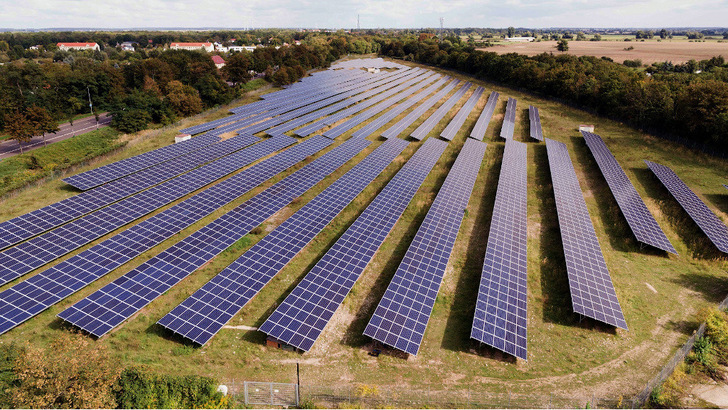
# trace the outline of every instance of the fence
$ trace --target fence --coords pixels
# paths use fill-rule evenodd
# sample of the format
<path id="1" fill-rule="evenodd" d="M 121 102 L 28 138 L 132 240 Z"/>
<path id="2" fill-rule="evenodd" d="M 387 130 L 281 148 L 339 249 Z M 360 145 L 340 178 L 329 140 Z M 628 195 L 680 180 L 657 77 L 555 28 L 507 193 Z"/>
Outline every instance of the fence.
<path id="1" fill-rule="evenodd" d="M 296 384 L 236 381 L 232 380 L 225 383 L 230 393 L 238 402 L 247 406 L 262 406 L 303 407 L 322 406 L 332 408 L 360 407 L 367 408 L 395 407 L 400 408 L 636 408 L 638 402 L 620 397 L 608 398 L 584 395 L 567 397 L 550 394 L 533 394 L 478 390 L 456 387 L 447 389 L 443 385 L 439 385 L 414 389 L 404 386 L 354 384 L 341 386 L 304 385 L 298 386 Z"/>
<path id="2" fill-rule="evenodd" d="M 683 362 L 692 349 L 695 342 L 704 335 L 706 324 L 702 323 L 697 330 L 693 334 L 675 354 L 667 364 L 665 364 L 658 374 L 646 384 L 645 388 L 635 397 L 636 404 L 641 407 L 646 403 L 654 389 L 661 385 L 673 372 L 676 366 Z M 724 310 L 728 307 L 728 296 L 719 305 L 719 309 Z"/>

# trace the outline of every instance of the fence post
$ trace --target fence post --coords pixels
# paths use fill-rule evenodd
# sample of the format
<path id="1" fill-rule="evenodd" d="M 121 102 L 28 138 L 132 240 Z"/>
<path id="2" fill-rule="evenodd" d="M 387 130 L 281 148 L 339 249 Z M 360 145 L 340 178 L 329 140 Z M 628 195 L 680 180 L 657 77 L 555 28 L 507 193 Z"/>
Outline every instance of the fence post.
<path id="1" fill-rule="evenodd" d="M 295 386 L 296 405 L 298 407 L 300 407 L 300 398 L 299 393 L 300 395 L 299 386 L 297 383 Z"/>
<path id="2" fill-rule="evenodd" d="M 273 386 L 273 382 L 269 383 L 270 393 L 270 401 L 271 405 L 274 405 L 274 401 Z"/>
<path id="3" fill-rule="evenodd" d="M 244 382 L 244 394 L 245 404 L 248 405 L 249 398 L 248 397 L 248 386 L 247 382 L 248 381 Z"/>

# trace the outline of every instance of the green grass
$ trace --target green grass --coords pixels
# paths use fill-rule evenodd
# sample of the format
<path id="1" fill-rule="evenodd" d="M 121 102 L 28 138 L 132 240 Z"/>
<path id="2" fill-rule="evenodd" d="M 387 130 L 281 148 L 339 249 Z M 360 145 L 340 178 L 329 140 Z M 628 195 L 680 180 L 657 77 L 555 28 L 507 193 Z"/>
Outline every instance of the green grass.
<path id="1" fill-rule="evenodd" d="M 312 350 L 304 355 L 264 347 L 265 336 L 259 332 L 226 327 L 203 348 L 187 348 L 188 344 L 157 327 L 154 323 L 381 143 L 378 138 L 357 158 L 334 173 L 263 225 L 260 233 L 250 234 L 97 343 L 108 345 L 121 365 L 147 364 L 160 372 L 172 374 L 199 374 L 219 379 L 294 382 L 296 362 L 300 362 L 303 385 L 348 386 L 355 382 L 381 386 L 396 385 L 404 391 L 434 390 L 469 391 L 494 394 L 492 405 L 505 406 L 506 392 L 533 400 L 522 405 L 546 405 L 550 396 L 570 398 L 558 404 L 583 406 L 590 397 L 615 399 L 629 397 L 639 391 L 697 326 L 696 313 L 703 307 L 714 305 L 728 293 L 727 260 L 715 258 L 715 252 L 705 252 L 706 241 L 641 162 L 646 158 L 672 167 L 724 221 L 728 221 L 728 198 L 723 187 L 728 163 L 702 155 L 605 119 L 542 98 L 467 78 L 502 95 L 486 135 L 488 147 L 419 355 L 408 359 L 386 352 L 377 359 L 367 355 L 371 343 L 361 334 L 477 118 L 471 114 L 334 317 Z M 545 136 L 567 144 L 630 331 L 615 330 L 572 313 L 545 145 L 529 141 L 528 254 L 528 301 L 529 361 L 515 361 L 498 351 L 471 343 L 469 335 L 504 145 L 498 138 L 507 95 L 519 99 L 515 139 L 528 141 L 527 108 L 530 103 L 540 107 Z M 421 145 L 413 141 L 401 155 L 229 323 L 233 325 L 259 326 Z M 593 122 L 680 254 L 676 256 L 640 249 L 633 239 L 597 167 L 575 127 Z M 299 164 L 143 255 L 1 337 L 2 342 L 20 341 L 43 345 L 64 328 L 54 315 L 299 168 Z M 56 178 L 3 200 L 0 215 L 6 219 L 70 195 Z M 168 143 L 176 129 L 226 115 L 220 110 L 169 129 L 152 131 L 99 162 L 96 166 Z M 439 133 L 467 98 L 467 94 L 433 131 L 431 137 Z M 435 109 L 436 105 L 405 132 L 413 131 Z M 357 130 L 359 126 L 338 139 L 336 145 Z M 486 102 L 482 98 L 476 110 L 479 114 Z"/>

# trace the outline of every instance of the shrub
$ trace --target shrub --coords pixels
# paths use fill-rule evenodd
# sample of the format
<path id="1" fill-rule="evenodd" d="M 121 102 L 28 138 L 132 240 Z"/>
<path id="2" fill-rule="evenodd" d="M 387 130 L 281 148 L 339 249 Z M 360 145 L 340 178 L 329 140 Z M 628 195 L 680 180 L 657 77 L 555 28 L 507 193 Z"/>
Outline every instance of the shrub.
<path id="1" fill-rule="evenodd" d="M 115 388 L 117 407 L 122 408 L 190 408 L 226 406 L 227 401 L 223 399 L 222 393 L 216 391 L 217 384 L 212 378 L 197 376 L 173 376 L 157 375 L 139 367 L 123 370 Z"/>
<path id="2" fill-rule="evenodd" d="M 627 66 L 628 67 L 640 67 L 644 64 L 642 64 L 642 60 L 638 59 L 633 59 L 635 60 L 624 60 L 623 65 Z"/>

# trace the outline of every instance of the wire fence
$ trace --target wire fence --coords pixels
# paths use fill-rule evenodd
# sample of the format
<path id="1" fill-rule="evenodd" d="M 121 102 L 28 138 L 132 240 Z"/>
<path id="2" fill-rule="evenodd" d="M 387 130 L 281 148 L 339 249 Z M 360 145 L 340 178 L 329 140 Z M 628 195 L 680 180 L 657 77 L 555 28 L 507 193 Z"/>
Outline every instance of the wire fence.
<path id="1" fill-rule="evenodd" d="M 235 398 L 235 402 L 249 406 L 272 406 L 313 408 L 313 407 L 336 408 L 384 408 L 388 407 L 401 408 L 638 408 L 639 402 L 630 398 L 616 397 L 608 398 L 585 395 L 564 396 L 551 394 L 539 394 L 515 393 L 507 391 L 488 391 L 458 386 L 447 386 L 441 385 L 413 388 L 405 386 L 355 384 L 335 386 L 306 385 L 228 380 L 226 384 L 229 394 Z"/>
<path id="2" fill-rule="evenodd" d="M 684 361 L 687 356 L 691 351 L 696 341 L 704 335 L 706 327 L 706 323 L 702 323 L 699 327 L 667 363 L 662 368 L 655 377 L 648 382 L 643 390 L 639 394 L 635 396 L 636 405 L 643 406 L 649 399 L 652 393 L 658 386 L 662 385 L 665 381 L 674 371 L 677 366 Z M 728 308 L 728 296 L 718 306 L 719 310 L 724 310 Z"/>

